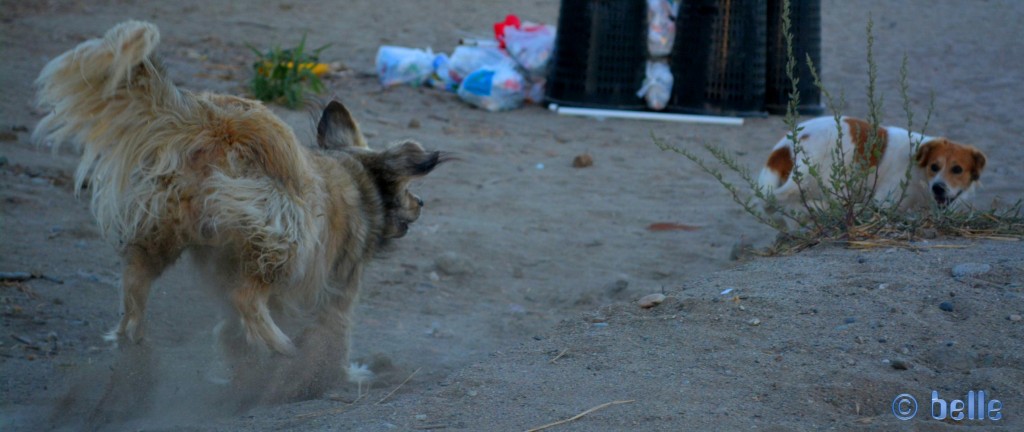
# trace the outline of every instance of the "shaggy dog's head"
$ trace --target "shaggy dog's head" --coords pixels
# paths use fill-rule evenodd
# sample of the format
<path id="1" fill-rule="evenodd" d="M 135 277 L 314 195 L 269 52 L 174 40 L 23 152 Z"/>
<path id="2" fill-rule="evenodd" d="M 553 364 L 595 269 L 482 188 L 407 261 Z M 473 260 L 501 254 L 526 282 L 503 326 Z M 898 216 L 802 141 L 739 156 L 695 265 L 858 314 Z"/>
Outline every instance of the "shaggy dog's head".
<path id="1" fill-rule="evenodd" d="M 363 167 L 370 175 L 378 192 L 383 212 L 383 224 L 381 235 L 383 240 L 403 237 L 408 231 L 410 224 L 419 218 L 424 201 L 408 190 L 411 181 L 429 174 L 436 166 L 451 159 L 448 154 L 438 151 L 427 151 L 417 142 L 408 140 L 397 143 L 382 151 L 376 151 L 369 149 L 357 123 L 343 104 L 337 101 L 332 101 L 325 107 L 317 129 L 317 138 L 319 146 L 326 150 L 339 150 L 347 152 L 360 161 Z"/>

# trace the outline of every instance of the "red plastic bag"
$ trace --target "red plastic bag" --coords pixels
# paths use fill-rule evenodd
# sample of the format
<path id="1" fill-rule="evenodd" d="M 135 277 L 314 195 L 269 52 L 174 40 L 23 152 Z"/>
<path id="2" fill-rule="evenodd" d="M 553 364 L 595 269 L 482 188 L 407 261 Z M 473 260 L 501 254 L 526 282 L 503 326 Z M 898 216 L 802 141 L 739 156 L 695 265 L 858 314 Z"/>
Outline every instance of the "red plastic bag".
<path id="1" fill-rule="evenodd" d="M 520 19 L 515 15 L 511 14 L 506 16 L 505 21 L 494 23 L 494 28 L 495 38 L 499 43 L 500 48 L 505 48 L 505 27 L 512 27 L 516 29 L 520 29 L 522 24 Z"/>

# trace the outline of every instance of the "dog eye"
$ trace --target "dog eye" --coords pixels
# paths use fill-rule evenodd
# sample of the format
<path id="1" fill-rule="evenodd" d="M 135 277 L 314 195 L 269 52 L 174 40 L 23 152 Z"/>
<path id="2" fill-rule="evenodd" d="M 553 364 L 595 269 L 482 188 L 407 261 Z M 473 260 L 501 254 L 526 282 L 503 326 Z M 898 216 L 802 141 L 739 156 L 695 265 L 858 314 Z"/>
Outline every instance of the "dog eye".
<path id="1" fill-rule="evenodd" d="M 959 174 L 963 172 L 963 171 L 962 167 L 958 166 L 954 166 L 951 171 L 955 174 Z"/>
<path id="2" fill-rule="evenodd" d="M 937 172 L 941 169 L 940 168 L 938 164 L 932 164 L 930 167 L 931 171 L 936 172 Z"/>

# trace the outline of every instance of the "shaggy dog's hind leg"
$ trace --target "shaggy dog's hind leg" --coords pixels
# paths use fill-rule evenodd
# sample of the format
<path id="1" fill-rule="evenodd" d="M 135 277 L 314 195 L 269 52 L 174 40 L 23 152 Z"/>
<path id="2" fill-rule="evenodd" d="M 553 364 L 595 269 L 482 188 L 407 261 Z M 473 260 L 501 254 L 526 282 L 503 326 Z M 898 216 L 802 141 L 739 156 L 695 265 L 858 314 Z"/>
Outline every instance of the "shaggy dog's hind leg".
<path id="1" fill-rule="evenodd" d="M 150 290 L 152 283 L 174 259 L 177 254 L 163 255 L 151 253 L 141 246 L 133 245 L 124 249 L 123 255 L 125 263 L 122 280 L 122 315 L 119 325 L 110 333 L 105 336 L 108 341 L 119 342 L 139 343 L 143 336 L 143 320 Z"/>
<path id="2" fill-rule="evenodd" d="M 290 356 L 294 354 L 296 348 L 290 339 L 276 324 L 271 316 L 268 304 L 271 289 L 270 285 L 256 277 L 249 277 L 244 280 L 243 284 L 231 293 L 231 300 L 245 330 L 246 339 L 250 344 L 267 347 L 279 353 Z"/>

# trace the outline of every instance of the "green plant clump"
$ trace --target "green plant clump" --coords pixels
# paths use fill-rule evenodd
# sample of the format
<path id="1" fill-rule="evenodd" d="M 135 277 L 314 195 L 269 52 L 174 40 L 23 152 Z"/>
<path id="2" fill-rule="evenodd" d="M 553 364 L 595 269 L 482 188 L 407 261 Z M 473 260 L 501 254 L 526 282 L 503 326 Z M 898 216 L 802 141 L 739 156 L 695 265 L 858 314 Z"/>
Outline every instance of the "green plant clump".
<path id="1" fill-rule="evenodd" d="M 279 102 L 292 109 L 301 105 L 308 93 L 320 94 L 325 90 L 324 84 L 309 65 L 315 65 L 319 60 L 319 54 L 330 45 L 325 45 L 310 52 L 306 50 L 306 35 L 303 36 L 298 46 L 290 49 L 283 49 L 276 47 L 266 52 L 262 52 L 251 45 L 248 46 L 256 55 L 258 59 L 253 65 L 253 76 L 250 84 L 250 88 L 254 96 L 260 100 L 270 102 Z"/>

